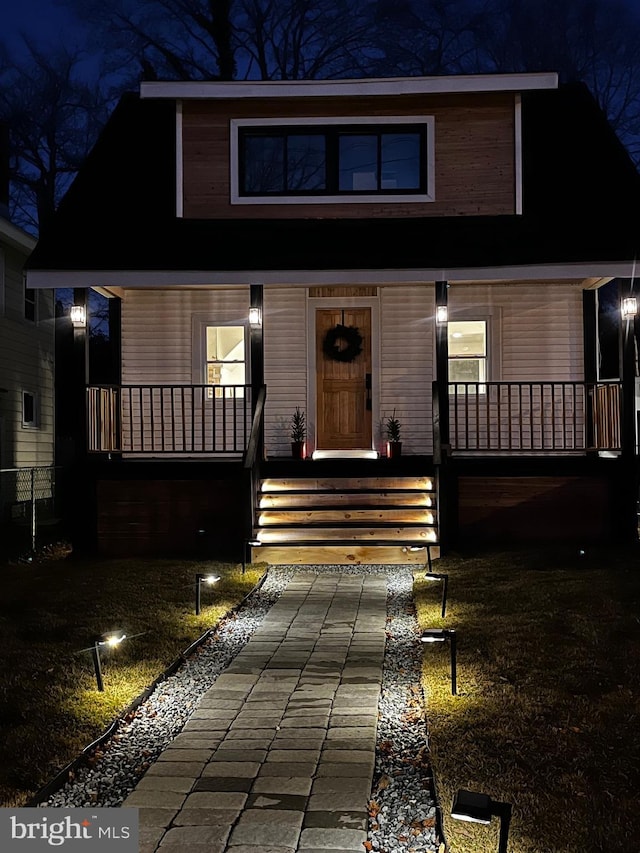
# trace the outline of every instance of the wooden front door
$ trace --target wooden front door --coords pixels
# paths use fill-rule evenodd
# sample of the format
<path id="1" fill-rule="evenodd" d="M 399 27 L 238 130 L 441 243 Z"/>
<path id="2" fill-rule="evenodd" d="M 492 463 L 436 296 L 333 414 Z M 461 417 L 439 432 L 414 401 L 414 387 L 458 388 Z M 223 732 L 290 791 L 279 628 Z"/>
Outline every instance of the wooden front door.
<path id="1" fill-rule="evenodd" d="M 371 307 L 350 308 L 316 309 L 317 426 L 316 448 L 328 450 L 370 449 L 372 442 L 371 380 Z M 323 345 L 327 332 L 338 324 L 357 328 L 363 339 L 362 352 L 349 362 L 335 360 L 324 354 Z"/>

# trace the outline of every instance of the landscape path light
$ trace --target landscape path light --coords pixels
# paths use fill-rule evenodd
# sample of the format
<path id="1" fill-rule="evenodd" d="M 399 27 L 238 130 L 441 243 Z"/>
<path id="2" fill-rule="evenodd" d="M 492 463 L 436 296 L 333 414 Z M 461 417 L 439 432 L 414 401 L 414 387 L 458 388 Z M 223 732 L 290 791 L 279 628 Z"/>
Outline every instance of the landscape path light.
<path id="1" fill-rule="evenodd" d="M 256 538 L 252 538 L 244 541 L 242 551 L 242 574 L 244 575 L 246 570 L 247 558 L 248 549 L 254 547 L 260 547 L 262 544 L 261 540 Z M 251 557 L 248 562 L 251 563 Z"/>
<path id="2" fill-rule="evenodd" d="M 455 796 L 452 804 L 451 815 L 454 819 L 488 825 L 494 816 L 500 818 L 500 827 L 498 853 L 507 853 L 507 848 L 512 809 L 511 804 L 492 800 L 488 795 L 481 793 L 460 789 Z"/>
<path id="3" fill-rule="evenodd" d="M 448 589 L 448 574 L 428 572 L 423 576 L 427 581 L 434 582 L 442 581 L 442 586 L 441 615 L 444 619 L 446 612 L 447 599 Z"/>
<path id="4" fill-rule="evenodd" d="M 116 634 L 109 635 L 104 639 L 95 640 L 93 645 L 92 650 L 97 687 L 100 692 L 104 692 L 104 684 L 102 674 L 100 651 L 100 647 L 108 646 L 110 649 L 117 646 L 128 637 L 124 633 L 120 635 Z"/>
<path id="5" fill-rule="evenodd" d="M 431 544 L 423 544 L 407 543 L 402 549 L 404 553 L 416 553 L 425 549 L 426 557 L 425 568 L 427 568 L 428 572 L 432 573 L 433 568 L 431 552 Z"/>
<path id="6" fill-rule="evenodd" d="M 420 636 L 420 641 L 424 643 L 440 643 L 449 642 L 450 648 L 451 688 L 452 695 L 457 695 L 457 661 L 456 632 L 452 629 L 425 629 Z"/>
<path id="7" fill-rule="evenodd" d="M 211 574 L 207 575 L 203 573 L 196 573 L 195 596 L 195 611 L 196 615 L 200 615 L 201 609 L 201 590 L 202 584 L 213 585 L 220 580 L 220 576 Z"/>

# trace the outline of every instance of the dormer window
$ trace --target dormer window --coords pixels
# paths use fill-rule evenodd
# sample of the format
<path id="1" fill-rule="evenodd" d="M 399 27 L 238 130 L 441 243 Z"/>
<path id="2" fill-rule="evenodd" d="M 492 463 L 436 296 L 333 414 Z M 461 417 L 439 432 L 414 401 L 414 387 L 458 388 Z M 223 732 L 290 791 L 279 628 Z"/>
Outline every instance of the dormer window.
<path id="1" fill-rule="evenodd" d="M 428 118 L 387 117 L 383 119 L 300 119 L 294 123 L 276 123 L 272 120 L 261 119 L 232 121 L 232 204 L 316 202 L 370 202 L 376 197 L 384 197 L 385 201 L 433 200 L 433 120 Z"/>

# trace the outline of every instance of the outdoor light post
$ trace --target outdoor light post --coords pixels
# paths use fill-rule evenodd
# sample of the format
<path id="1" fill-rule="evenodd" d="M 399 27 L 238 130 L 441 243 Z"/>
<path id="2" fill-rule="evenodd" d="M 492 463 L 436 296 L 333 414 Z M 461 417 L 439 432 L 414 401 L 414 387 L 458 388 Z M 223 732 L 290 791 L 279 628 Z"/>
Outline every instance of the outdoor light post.
<path id="1" fill-rule="evenodd" d="M 448 585 L 448 574 L 443 574 L 428 572 L 423 577 L 429 581 L 442 581 L 443 586 L 442 589 L 442 604 L 441 615 L 444 619 L 446 612 Z"/>
<path id="2" fill-rule="evenodd" d="M 452 629 L 426 629 L 422 634 L 420 638 L 421 642 L 426 643 L 436 643 L 449 641 L 450 646 L 451 687 L 452 695 L 457 695 L 457 658 L 456 631 Z"/>
<path id="3" fill-rule="evenodd" d="M 101 646 L 115 647 L 128 637 L 125 633 L 120 636 L 113 634 L 108 636 L 105 640 L 96 640 L 91 648 L 95 672 L 98 692 L 104 692 L 104 684 L 102 674 L 100 651 Z"/>
<path id="4" fill-rule="evenodd" d="M 507 847 L 512 810 L 511 803 L 493 801 L 488 795 L 460 789 L 455 796 L 450 814 L 454 819 L 488 825 L 494 816 L 500 818 L 498 853 L 507 853 Z"/>
<path id="5" fill-rule="evenodd" d="M 403 552 L 415 553 L 419 551 L 425 550 L 426 556 L 425 568 L 431 573 L 433 569 L 431 551 L 431 545 L 429 544 L 421 545 L 423 544 L 414 544 L 410 543 L 403 547 Z"/>
<path id="6" fill-rule="evenodd" d="M 201 608 L 201 589 L 202 583 L 207 583 L 208 585 L 212 585 L 216 583 L 220 580 L 220 577 L 215 575 L 206 575 L 203 573 L 196 573 L 195 580 L 195 614 L 200 616 Z"/>
<path id="7" fill-rule="evenodd" d="M 246 570 L 247 558 L 248 549 L 252 547 L 260 547 L 262 543 L 259 539 L 255 538 L 252 539 L 244 540 L 242 550 L 242 574 L 244 575 Z M 252 561 L 249 559 L 249 563 Z"/>

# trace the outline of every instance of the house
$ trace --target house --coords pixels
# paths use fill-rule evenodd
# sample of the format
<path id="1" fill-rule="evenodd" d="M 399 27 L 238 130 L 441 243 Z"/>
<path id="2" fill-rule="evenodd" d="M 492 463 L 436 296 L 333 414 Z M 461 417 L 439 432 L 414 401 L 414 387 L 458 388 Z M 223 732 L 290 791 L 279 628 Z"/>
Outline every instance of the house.
<path id="1" fill-rule="evenodd" d="M 148 82 L 122 99 L 27 265 L 28 289 L 73 287 L 80 306 L 91 287 L 108 296 L 121 346 L 121 374 L 114 385 L 85 387 L 81 335 L 77 376 L 80 445 L 87 450 L 80 501 L 86 515 L 82 527 L 102 553 L 245 550 L 250 540 L 259 541 L 261 558 L 276 562 L 423 562 L 427 543 L 435 549 L 466 541 L 560 540 L 577 543 L 635 538 L 636 456 L 632 320 L 622 327 L 621 376 L 615 381 L 598 378 L 598 288 L 617 279 L 621 298 L 631 296 L 640 237 L 635 214 L 640 200 L 639 174 L 584 85 L 559 85 L 554 73 L 419 78 L 316 81 Z M 306 418 L 306 459 L 291 459 L 289 424 L 298 407 Z M 401 422 L 402 455 L 389 459 L 383 425 L 392 415 Z"/>
<path id="2" fill-rule="evenodd" d="M 26 289 L 23 273 L 25 263 L 37 240 L 9 220 L 8 127 L 0 124 L 0 528 L 4 542 L 8 539 L 8 531 L 18 525 L 31 524 L 31 508 L 34 501 L 51 503 L 53 481 L 51 468 L 54 462 L 54 346 L 53 291 Z"/>

